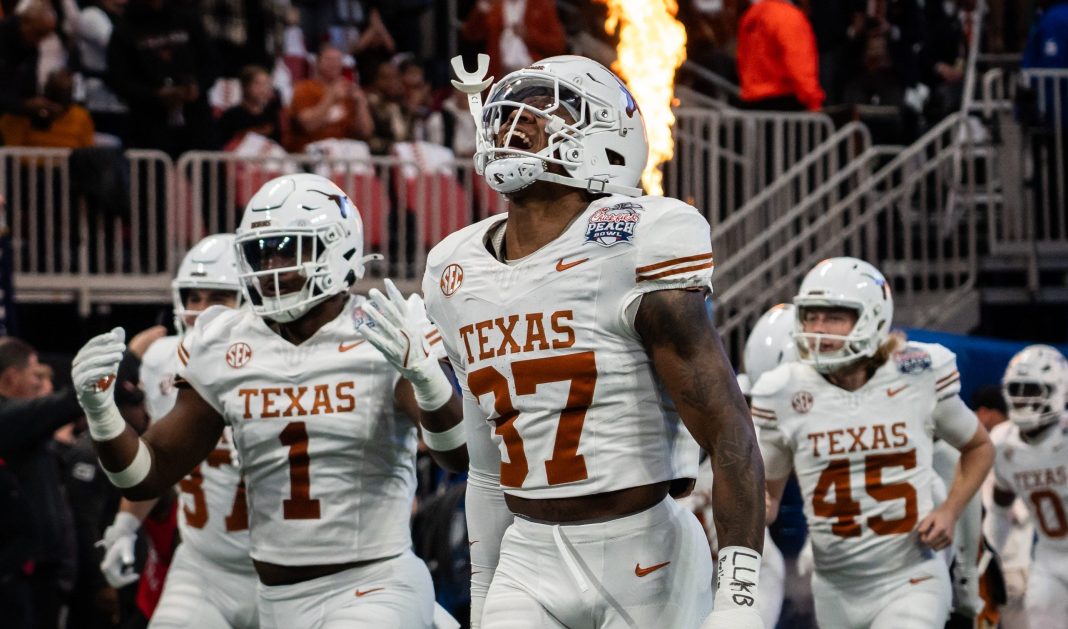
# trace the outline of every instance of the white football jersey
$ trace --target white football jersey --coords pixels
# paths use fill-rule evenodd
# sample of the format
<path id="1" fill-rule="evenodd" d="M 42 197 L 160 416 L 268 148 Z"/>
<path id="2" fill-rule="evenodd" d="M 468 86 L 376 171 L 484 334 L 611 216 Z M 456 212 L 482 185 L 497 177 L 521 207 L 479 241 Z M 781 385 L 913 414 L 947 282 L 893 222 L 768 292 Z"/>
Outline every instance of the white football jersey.
<path id="1" fill-rule="evenodd" d="M 299 346 L 287 342 L 249 309 L 232 310 L 213 308 L 202 314 L 183 344 L 183 377 L 230 425 L 246 482 L 253 559 L 283 565 L 334 564 L 396 556 L 411 548 L 409 520 L 415 489 L 415 455 L 417 435 L 414 423 L 395 409 L 394 392 L 400 376 L 380 353 L 362 337 L 358 327 L 372 324 L 362 310 L 365 297 L 350 297 L 340 315 Z"/>
<path id="2" fill-rule="evenodd" d="M 151 421 L 155 422 L 168 413 L 174 406 L 178 394 L 174 384 L 175 376 L 181 365 L 177 357 L 177 348 L 180 342 L 180 336 L 170 335 L 159 339 L 151 344 L 142 358 L 139 375 L 145 398 L 145 409 Z"/>
<path id="3" fill-rule="evenodd" d="M 1053 551 L 1062 557 L 1068 550 L 1068 454 L 1068 426 L 1053 426 L 1035 442 L 1025 442 L 1020 435 L 1019 428 L 1010 422 L 1003 422 L 990 432 L 996 448 L 994 467 L 995 487 L 1014 493 L 1026 507 L 1037 532 L 1034 556 L 1041 557 Z"/>
<path id="4" fill-rule="evenodd" d="M 959 448 L 969 441 L 979 425 L 973 414 L 941 413 L 935 408 L 942 401 L 958 396 L 960 386 L 954 353 L 937 344 L 908 343 L 877 369 L 865 385 L 853 393 L 831 384 L 811 367 L 801 363 L 786 363 L 764 374 L 752 390 L 752 415 L 757 426 L 768 479 L 782 479 L 795 470 L 802 493 L 817 572 L 825 579 L 869 578 L 914 566 L 932 557 L 934 552 L 920 542 L 915 526 L 932 510 L 934 486 L 939 483 L 932 467 L 933 440 L 936 436 Z"/>
<path id="5" fill-rule="evenodd" d="M 423 288 L 428 313 L 439 329 L 468 403 L 490 422 L 500 454 L 500 483 L 506 492 L 527 498 L 552 498 L 591 495 L 664 481 L 696 477 L 698 448 L 660 388 L 651 363 L 632 324 L 634 306 L 643 293 L 662 289 L 708 287 L 713 267 L 709 225 L 694 208 L 676 200 L 659 197 L 630 198 L 615 196 L 596 200 L 553 241 L 521 260 L 503 264 L 487 249 L 486 240 L 508 215 L 492 217 L 452 234 L 430 252 Z"/>
<path id="6" fill-rule="evenodd" d="M 178 483 L 180 504 L 178 523 L 182 542 L 195 550 L 197 554 L 228 568 L 250 572 L 248 521 L 245 491 L 240 472 L 233 459 L 230 442 L 225 433 L 214 451 L 188 475 Z M 151 344 L 142 360 L 140 376 L 145 395 L 146 408 L 152 421 L 157 421 L 173 408 L 177 395 L 175 376 L 181 368 L 179 353 L 180 337 L 167 336 Z"/>

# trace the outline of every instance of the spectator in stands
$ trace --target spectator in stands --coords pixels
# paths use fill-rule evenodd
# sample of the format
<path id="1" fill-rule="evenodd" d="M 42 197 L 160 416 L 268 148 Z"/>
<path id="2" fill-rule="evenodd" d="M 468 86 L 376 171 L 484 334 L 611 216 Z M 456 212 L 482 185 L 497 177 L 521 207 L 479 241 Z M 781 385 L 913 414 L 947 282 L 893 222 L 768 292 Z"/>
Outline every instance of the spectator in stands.
<path id="1" fill-rule="evenodd" d="M 389 154 L 393 145 L 398 142 L 407 142 L 412 140 L 412 120 L 406 108 L 406 91 L 398 66 L 390 60 L 381 60 L 369 70 L 367 90 L 369 107 L 373 122 L 373 134 L 369 141 L 371 152 L 377 155 Z"/>
<path id="2" fill-rule="evenodd" d="M 443 123 L 443 144 L 452 150 L 457 157 L 465 158 L 473 156 L 476 150 L 475 142 L 477 133 L 474 121 L 470 115 L 468 107 L 468 98 L 466 94 L 457 90 L 453 90 L 451 95 L 442 105 L 441 111 Z"/>
<path id="3" fill-rule="evenodd" d="M 860 107 L 860 117 L 870 127 L 875 144 L 893 144 L 905 137 L 905 122 L 902 114 L 906 88 L 904 79 L 892 62 L 889 50 L 889 37 L 878 21 L 871 20 L 868 25 L 861 58 L 863 67 L 844 88 L 841 102 Z M 875 112 L 865 113 L 864 107 L 879 108 Z"/>
<path id="4" fill-rule="evenodd" d="M 398 67 L 405 93 L 405 110 L 410 120 L 412 140 L 444 145 L 444 135 L 442 115 L 434 106 L 434 96 L 432 88 L 426 80 L 423 66 L 411 54 L 403 53 L 408 56 L 399 63 Z"/>
<path id="5" fill-rule="evenodd" d="M 63 495 L 54 456 L 49 449 L 54 430 L 83 415 L 72 390 L 68 389 L 41 397 L 42 384 L 37 353 L 30 345 L 14 337 L 0 338 L 0 457 L 14 474 L 24 495 L 30 496 L 28 516 L 32 523 L 33 537 L 29 555 L 29 601 L 22 602 L 32 613 L 36 627 L 57 628 L 61 609 L 73 583 L 75 550 L 69 508 Z"/>
<path id="6" fill-rule="evenodd" d="M 564 29 L 553 0 L 478 0 L 463 25 L 461 33 L 464 38 L 473 43 L 483 44 L 490 57 L 489 74 L 499 79 L 509 72 L 525 67 L 540 59 L 565 53 L 567 48 Z"/>
<path id="7" fill-rule="evenodd" d="M 812 27 L 802 11 L 786 0 L 756 0 L 743 14 L 739 28 L 737 53 L 742 105 L 750 109 L 788 111 L 818 111 L 822 106 L 825 96 L 818 79 L 818 54 Z"/>
<path id="8" fill-rule="evenodd" d="M 20 6 L 16 13 L 0 22 L 0 112 L 24 115 L 37 118 L 43 121 L 50 121 L 58 112 L 61 106 L 38 94 L 37 68 L 39 61 L 38 45 L 55 31 L 57 20 L 55 12 L 45 0 L 36 0 Z"/>
<path id="9" fill-rule="evenodd" d="M 213 121 L 205 94 L 215 80 L 215 62 L 198 17 L 182 8 L 173 0 L 131 0 L 121 21 L 117 21 L 107 49 L 108 82 L 114 91 L 128 103 L 130 109 L 128 145 L 135 148 L 160 149 L 175 157 L 188 150 L 210 148 L 213 144 Z"/>
<path id="10" fill-rule="evenodd" d="M 241 70 L 240 79 L 242 98 L 241 103 L 224 112 L 218 123 L 220 143 L 225 146 L 241 138 L 247 132 L 257 133 L 282 144 L 282 108 L 278 97 L 272 85 L 270 76 L 266 69 L 260 66 L 250 65 Z"/>
<path id="11" fill-rule="evenodd" d="M 926 34 L 920 59 L 922 81 L 930 87 L 931 95 L 925 110 L 929 123 L 934 123 L 959 108 L 961 101 L 968 43 L 965 33 L 966 10 L 974 6 L 965 4 L 974 0 L 948 0 L 944 2 L 927 2 L 924 9 L 925 27 Z"/>
<path id="12" fill-rule="evenodd" d="M 97 0 L 97 4 L 88 6 L 82 10 L 75 35 L 76 48 L 80 62 L 79 70 L 82 77 L 85 91 L 85 105 L 91 115 L 96 132 L 109 134 L 122 142 L 126 136 L 128 116 L 127 106 L 104 81 L 108 72 L 107 59 L 107 48 L 113 29 L 114 22 L 124 11 L 128 0 Z"/>
<path id="13" fill-rule="evenodd" d="M 50 74 L 44 87 L 43 96 L 58 107 L 49 118 L 33 117 L 22 114 L 3 114 L 0 118 L 0 133 L 8 146 L 23 146 L 69 148 L 84 148 L 94 145 L 94 126 L 89 112 L 83 107 L 72 102 L 73 76 L 69 70 L 61 67 Z"/>
<path id="14" fill-rule="evenodd" d="M 1049 238 L 1053 234 L 1065 234 L 1066 207 L 1068 203 L 1068 107 L 1068 78 L 1044 73 L 1030 79 L 1026 87 L 1017 89 L 1021 116 L 1027 127 L 1034 168 L 1032 183 L 1035 209 L 1038 213 L 1034 219 L 1037 239 Z M 1043 9 L 1032 28 L 1023 52 L 1020 67 L 1024 70 L 1068 70 L 1068 3 L 1064 0 L 1046 0 L 1042 3 Z"/>
<path id="15" fill-rule="evenodd" d="M 281 53 L 282 29 L 289 6 L 289 0 L 262 0 L 254 3 L 243 0 L 199 0 L 199 9 L 203 17 L 204 30 L 215 49 L 220 62 L 219 75 L 225 77 L 239 77 L 241 70 L 247 65 L 257 65 L 268 68 L 273 66 L 275 56 Z"/>
<path id="16" fill-rule="evenodd" d="M 299 152 L 309 143 L 328 138 L 352 138 L 367 141 L 371 136 L 374 126 L 368 106 L 368 97 L 356 83 L 343 75 L 343 52 L 335 46 L 327 44 L 323 46 L 318 57 L 316 77 L 302 81 L 295 85 L 290 114 L 290 137 L 286 145 L 290 151 Z"/>

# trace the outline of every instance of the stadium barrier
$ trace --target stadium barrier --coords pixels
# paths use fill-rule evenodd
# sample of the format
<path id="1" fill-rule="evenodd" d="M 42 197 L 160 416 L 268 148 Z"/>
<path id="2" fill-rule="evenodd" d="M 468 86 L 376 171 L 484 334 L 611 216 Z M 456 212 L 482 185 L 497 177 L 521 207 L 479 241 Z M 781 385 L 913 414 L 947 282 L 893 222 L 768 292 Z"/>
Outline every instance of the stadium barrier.
<path id="1" fill-rule="evenodd" d="M 714 231 L 718 229 L 719 224 L 832 136 L 835 130 L 831 117 L 820 113 L 783 113 L 682 107 L 675 110 L 676 122 L 674 127 L 675 155 L 673 160 L 664 164 L 664 194 L 686 201 L 705 212 Z M 816 174 L 820 180 L 829 176 L 829 172 L 820 171 Z"/>
<path id="2" fill-rule="evenodd" d="M 961 185 L 953 163 L 959 156 L 960 113 L 947 117 L 908 148 L 876 146 L 842 166 L 805 197 L 717 264 L 717 286 L 724 287 L 715 294 L 715 318 L 731 354 L 738 357 L 749 329 L 767 308 L 791 298 L 805 273 L 822 258 L 851 254 L 871 261 L 883 271 L 895 293 L 895 323 L 918 326 L 943 324 L 965 311 L 972 302 L 978 265 L 976 212 L 972 211 L 974 196 L 974 161 L 964 160 L 963 165 L 968 171 Z M 713 247 L 719 249 L 715 230 Z"/>

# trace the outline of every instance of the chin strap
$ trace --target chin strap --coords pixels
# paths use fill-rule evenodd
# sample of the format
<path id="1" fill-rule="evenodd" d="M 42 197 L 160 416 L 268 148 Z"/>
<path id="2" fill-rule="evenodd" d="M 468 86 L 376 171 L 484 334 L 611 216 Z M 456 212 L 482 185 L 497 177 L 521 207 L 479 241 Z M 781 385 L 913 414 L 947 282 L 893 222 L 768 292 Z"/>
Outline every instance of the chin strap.
<path id="1" fill-rule="evenodd" d="M 643 196 L 644 192 L 641 188 L 621 185 L 605 180 L 590 178 L 585 181 L 548 172 L 544 172 L 537 179 L 582 189 L 594 194 L 618 194 L 631 197 Z"/>

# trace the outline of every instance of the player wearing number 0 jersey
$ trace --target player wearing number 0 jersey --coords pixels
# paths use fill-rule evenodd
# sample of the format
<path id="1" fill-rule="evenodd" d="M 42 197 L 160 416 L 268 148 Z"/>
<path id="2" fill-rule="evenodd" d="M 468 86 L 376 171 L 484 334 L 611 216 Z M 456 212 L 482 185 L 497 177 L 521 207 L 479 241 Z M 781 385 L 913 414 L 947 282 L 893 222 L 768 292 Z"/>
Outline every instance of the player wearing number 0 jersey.
<path id="1" fill-rule="evenodd" d="M 989 538 L 999 552 L 1004 547 L 1012 527 L 1011 509 L 1016 498 L 1021 500 L 1030 513 L 1037 535 L 1024 603 L 1030 625 L 1037 628 L 1062 626 L 1068 616 L 1068 473 L 1068 429 L 1063 422 L 1068 389 L 1068 362 L 1054 347 L 1035 344 L 1024 349 L 1012 359 L 1003 378 L 1003 388 L 1008 404 L 1009 421 L 992 429 L 992 437 L 997 448 L 994 469 L 995 486 L 986 524 Z"/>
<path id="2" fill-rule="evenodd" d="M 789 473 L 795 471 L 802 491 L 815 562 L 813 590 L 819 626 L 829 629 L 918 629 L 942 626 L 948 614 L 951 598 L 947 566 L 934 552 L 950 545 L 955 521 L 988 472 L 992 449 L 985 431 L 959 398 L 959 378 L 953 353 L 938 345 L 903 342 L 888 335 L 893 306 L 889 288 L 877 268 L 855 258 L 835 258 L 822 262 L 806 275 L 796 299 L 799 362 L 784 364 L 764 374 L 752 389 L 752 415 L 758 427 L 764 457 L 773 516 Z M 932 467 L 933 435 L 961 450 L 961 469 L 943 505 L 935 506 L 931 497 L 935 474 Z"/>
<path id="3" fill-rule="evenodd" d="M 388 357 L 366 342 L 371 326 L 362 309 L 367 300 L 348 295 L 348 290 L 363 274 L 362 227 L 358 213 L 342 190 L 323 177 L 296 174 L 269 181 L 250 201 L 235 240 L 248 307 L 238 310 L 211 309 L 202 314 L 178 350 L 183 365 L 175 408 L 140 438 L 114 421 L 108 376 L 122 347 L 121 329 L 92 339 L 77 355 L 72 372 L 103 465 L 113 482 L 132 498 L 148 497 L 176 481 L 208 455 L 228 425 L 246 481 L 252 559 L 259 577 L 258 602 L 261 627 L 430 627 L 434 622 L 434 597 L 428 569 L 411 551 L 409 520 L 415 485 L 416 421 L 460 420 L 459 402 L 436 362 L 427 356 L 430 329 L 418 299 L 410 303 L 413 320 L 421 317 L 423 334 L 407 350 L 420 365 L 405 364 L 404 379 Z"/>
<path id="4" fill-rule="evenodd" d="M 722 609 L 718 598 L 710 625 L 746 629 L 762 626 L 754 608 L 762 535 L 761 466 L 744 402 L 704 306 L 713 266 L 708 222 L 692 207 L 673 199 L 640 195 L 636 185 L 647 154 L 641 117 L 628 91 L 608 69 L 581 57 L 554 57 L 508 75 L 491 90 L 479 124 L 478 168 L 491 187 L 509 196 L 509 212 L 451 234 L 429 254 L 423 287 L 428 313 L 438 327 L 463 390 L 471 467 L 480 466 L 484 433 L 492 435 L 505 504 L 516 516 L 499 542 L 499 557 L 479 623 L 486 628 L 655 626 L 693 628 L 704 623 L 712 603 L 712 567 L 706 539 L 696 518 L 669 498 L 670 486 L 687 487 L 696 472 L 697 454 L 693 439 L 711 452 L 717 487 L 716 519 L 720 532 Z M 468 503 L 473 565 L 478 546 L 498 541 L 474 536 L 483 517 L 499 523 L 491 505 Z M 462 83 L 469 93 L 478 92 L 478 83 Z M 479 482 L 497 470 L 480 468 Z"/>

